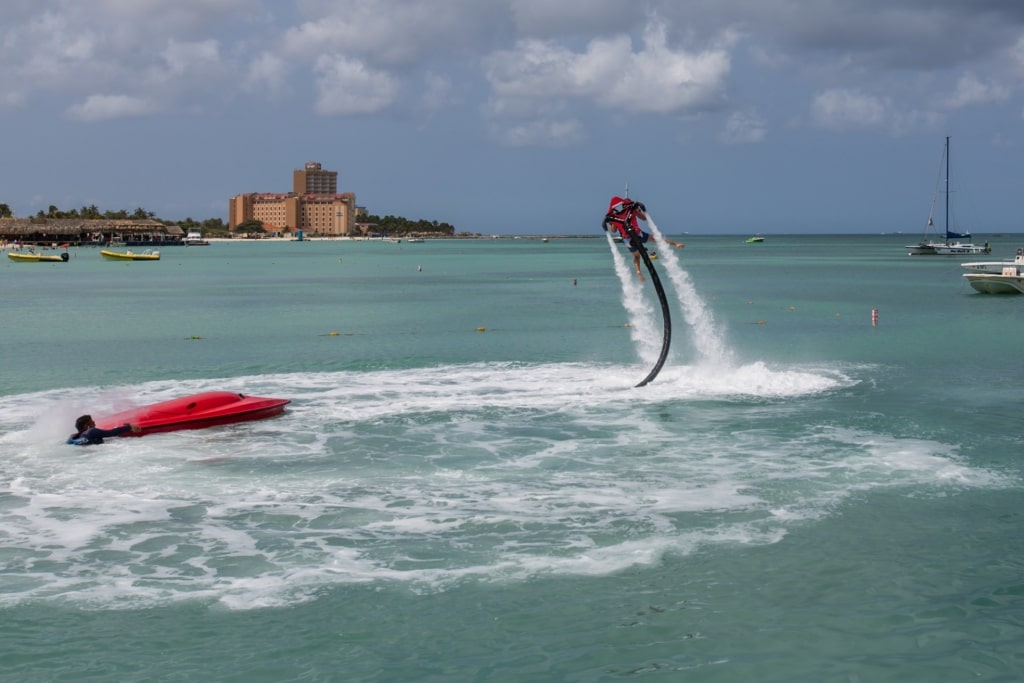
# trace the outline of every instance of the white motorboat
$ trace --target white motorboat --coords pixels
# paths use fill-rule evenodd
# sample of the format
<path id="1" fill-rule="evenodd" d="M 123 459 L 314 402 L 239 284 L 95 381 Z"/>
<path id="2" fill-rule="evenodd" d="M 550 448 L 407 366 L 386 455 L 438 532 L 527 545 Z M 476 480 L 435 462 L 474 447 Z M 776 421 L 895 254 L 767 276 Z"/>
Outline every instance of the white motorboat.
<path id="1" fill-rule="evenodd" d="M 189 231 L 183 241 L 184 246 L 205 246 L 209 245 L 209 242 L 203 238 L 202 233 L 198 231 Z"/>
<path id="2" fill-rule="evenodd" d="M 1024 294 L 1024 249 L 1018 248 L 1015 259 L 1011 262 L 1003 261 L 977 262 L 960 264 L 971 271 L 962 275 L 976 291 L 991 294 Z"/>
<path id="3" fill-rule="evenodd" d="M 1016 266 L 1006 266 L 1001 273 L 966 273 L 962 275 L 976 291 L 989 294 L 1024 294 L 1024 269 Z"/>
<path id="4" fill-rule="evenodd" d="M 1024 267 L 1024 248 L 1018 248 L 1015 257 L 1014 261 L 989 261 L 967 262 L 961 264 L 961 267 L 971 272 L 978 273 L 1001 274 L 1004 268 L 1009 266 Z"/>

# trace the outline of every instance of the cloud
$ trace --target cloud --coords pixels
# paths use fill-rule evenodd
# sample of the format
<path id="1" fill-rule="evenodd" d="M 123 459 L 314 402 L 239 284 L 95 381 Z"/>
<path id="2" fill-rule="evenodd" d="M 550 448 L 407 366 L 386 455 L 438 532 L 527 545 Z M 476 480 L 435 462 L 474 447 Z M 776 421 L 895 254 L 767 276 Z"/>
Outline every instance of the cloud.
<path id="1" fill-rule="evenodd" d="M 1007 100 L 1010 95 L 1010 88 L 1005 85 L 989 81 L 985 82 L 979 79 L 973 74 L 964 74 L 958 79 L 955 90 L 944 105 L 950 108 L 958 108 Z"/>
<path id="2" fill-rule="evenodd" d="M 739 144 L 761 142 L 767 134 L 766 125 L 756 112 L 752 111 L 735 111 L 727 118 L 725 126 L 718 139 L 722 142 L 728 144 Z"/>
<path id="3" fill-rule="evenodd" d="M 824 91 L 815 97 L 812 106 L 812 119 L 819 127 L 840 131 L 858 130 L 883 127 L 888 123 L 890 102 L 886 99 L 852 90 L 836 88 Z"/>
<path id="4" fill-rule="evenodd" d="M 808 93 L 818 92 L 811 109 L 814 124 L 833 130 L 905 130 L 933 123 L 940 114 L 919 110 L 923 101 L 949 116 L 962 109 L 1009 101 L 1024 89 L 1024 4 L 1006 1 L 984 3 L 914 0 L 830 0 L 821 4 L 792 0 L 694 0 L 685 4 L 668 0 L 429 0 L 175 0 L 5 0 L 0 11 L 0 108 L 52 97 L 83 118 L 95 93 L 115 93 L 170 109 L 203 108 L 202 96 L 231 101 L 239 95 L 278 100 L 286 93 L 299 109 L 335 116 L 357 116 L 392 108 L 410 113 L 444 106 L 468 116 L 484 116 L 476 124 L 516 133 L 496 136 L 501 140 L 582 140 L 596 116 L 693 118 L 692 114 L 712 114 L 722 143 L 757 141 L 772 123 L 804 114 Z M 751 103 L 751 110 L 734 114 L 730 97 Z M 946 100 L 936 102 L 937 83 L 950 84 Z M 772 90 L 755 85 L 770 79 Z"/>
<path id="5" fill-rule="evenodd" d="M 91 95 L 84 102 L 71 106 L 66 113 L 69 118 L 85 122 L 92 123 L 121 118 L 143 116 L 156 113 L 159 108 L 153 103 L 141 98 L 124 95 Z"/>
<path id="6" fill-rule="evenodd" d="M 367 114 L 377 112 L 392 104 L 398 93 L 398 84 L 395 78 L 383 71 L 369 69 L 359 61 L 333 55 L 323 55 L 317 62 L 315 69 L 316 73 L 317 100 L 315 106 L 316 113 L 322 115 L 338 115 Z"/>
<path id="7" fill-rule="evenodd" d="M 492 127 L 492 134 L 501 144 L 511 147 L 563 147 L 570 146 L 579 142 L 583 139 L 583 128 L 580 122 L 576 120 L 567 120 L 551 121 L 536 120 L 508 127 L 496 126 Z"/>
<path id="8" fill-rule="evenodd" d="M 485 48 L 495 26 L 502 23 L 503 3 L 481 2 L 474 0 L 420 0 L 416 2 L 399 2 L 376 0 L 331 0 L 327 2 L 304 2 L 309 19 L 284 31 L 282 43 L 283 54 L 311 63 L 322 53 L 340 54 L 360 60 L 373 67 L 407 70 L 428 61 L 433 62 L 451 55 L 474 55 Z"/>
<path id="9" fill-rule="evenodd" d="M 540 99 L 550 97 L 568 97 L 586 99 L 598 106 L 634 112 L 675 113 L 711 107 L 719 103 L 730 66 L 729 54 L 721 49 L 711 49 L 700 52 L 673 50 L 667 45 L 665 25 L 652 21 L 644 31 L 641 51 L 633 52 L 631 39 L 625 35 L 591 40 L 584 51 L 578 53 L 551 41 L 523 40 L 514 49 L 492 53 L 484 61 L 486 78 L 498 98 Z"/>
<path id="10" fill-rule="evenodd" d="M 287 62 L 279 56 L 268 52 L 260 54 L 250 63 L 243 87 L 250 92 L 263 92 L 274 98 L 285 90 L 288 75 L 290 70 Z"/>
<path id="11" fill-rule="evenodd" d="M 551 40 L 527 39 L 519 41 L 514 49 L 495 51 L 483 59 L 484 73 L 493 93 L 486 109 L 490 116 L 491 131 L 501 130 L 502 119 L 508 131 L 494 136 L 504 144 L 522 144 L 523 139 L 535 144 L 546 139 L 563 145 L 582 138 L 582 125 L 577 117 L 551 119 L 545 112 L 568 102 L 631 114 L 682 115 L 716 108 L 722 104 L 731 63 L 728 51 L 721 45 L 695 51 L 669 46 L 665 24 L 652 18 L 643 31 L 640 49 L 634 51 L 633 40 L 627 34 L 593 38 L 578 52 Z"/>
<path id="12" fill-rule="evenodd" d="M 0 93 L 0 110 L 13 109 L 24 106 L 27 102 L 27 97 L 24 91 L 5 90 Z"/>
<path id="13" fill-rule="evenodd" d="M 215 40 L 209 39 L 204 41 L 183 43 L 172 39 L 161 52 L 161 56 L 167 76 L 177 78 L 186 77 L 195 78 L 209 73 L 211 68 L 216 69 L 220 66 L 219 42 Z"/>
<path id="14" fill-rule="evenodd" d="M 857 90 L 841 89 L 830 89 L 819 94 L 814 98 L 811 108 L 812 121 L 817 126 L 839 132 L 877 130 L 896 136 L 902 136 L 913 132 L 932 131 L 944 124 L 945 118 L 940 112 L 916 109 L 897 109 L 892 98 L 867 94 Z"/>

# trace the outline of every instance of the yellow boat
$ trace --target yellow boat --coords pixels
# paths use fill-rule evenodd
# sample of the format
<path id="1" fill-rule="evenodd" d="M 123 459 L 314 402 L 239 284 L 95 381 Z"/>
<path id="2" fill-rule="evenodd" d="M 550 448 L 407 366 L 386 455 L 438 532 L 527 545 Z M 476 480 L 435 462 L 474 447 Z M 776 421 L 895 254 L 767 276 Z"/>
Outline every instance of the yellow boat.
<path id="1" fill-rule="evenodd" d="M 159 251 L 151 250 L 147 250 L 143 252 L 134 252 L 130 250 L 123 252 L 119 252 L 107 250 L 101 250 L 102 257 L 109 260 L 151 261 L 160 260 L 160 255 Z"/>
<path id="2" fill-rule="evenodd" d="M 30 253 L 14 252 L 8 252 L 7 257 L 16 262 L 55 262 L 59 263 L 68 261 L 69 257 L 66 252 L 59 255 L 55 254 Z"/>

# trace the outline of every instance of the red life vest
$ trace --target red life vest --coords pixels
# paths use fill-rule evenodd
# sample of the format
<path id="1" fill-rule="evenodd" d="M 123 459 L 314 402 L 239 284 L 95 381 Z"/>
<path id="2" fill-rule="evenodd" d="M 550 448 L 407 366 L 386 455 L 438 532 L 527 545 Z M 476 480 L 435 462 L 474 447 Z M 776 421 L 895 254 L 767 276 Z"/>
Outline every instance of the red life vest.
<path id="1" fill-rule="evenodd" d="M 627 198 L 615 196 L 610 200 L 608 212 L 605 217 L 605 224 L 617 229 L 624 240 L 629 240 L 632 234 L 639 235 L 641 232 L 639 228 L 636 214 L 637 208 L 637 203 Z"/>

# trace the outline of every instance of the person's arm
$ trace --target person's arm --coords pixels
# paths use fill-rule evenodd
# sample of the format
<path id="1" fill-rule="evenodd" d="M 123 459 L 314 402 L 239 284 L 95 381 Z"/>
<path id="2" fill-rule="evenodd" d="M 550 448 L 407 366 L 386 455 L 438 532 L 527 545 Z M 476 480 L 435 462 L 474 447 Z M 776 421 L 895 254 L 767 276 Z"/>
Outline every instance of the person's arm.
<path id="1" fill-rule="evenodd" d="M 133 430 L 133 427 L 127 423 L 123 425 L 112 429 L 104 430 L 94 426 L 85 433 L 91 438 L 102 438 L 118 436 L 126 432 Z"/>
<path id="2" fill-rule="evenodd" d="M 81 434 L 76 438 L 69 439 L 68 443 L 72 443 L 77 445 L 98 444 L 102 444 L 104 438 L 118 436 L 128 431 L 132 431 L 137 432 L 142 430 L 138 427 L 127 424 L 111 429 L 101 429 L 97 427 L 92 427 Z"/>

